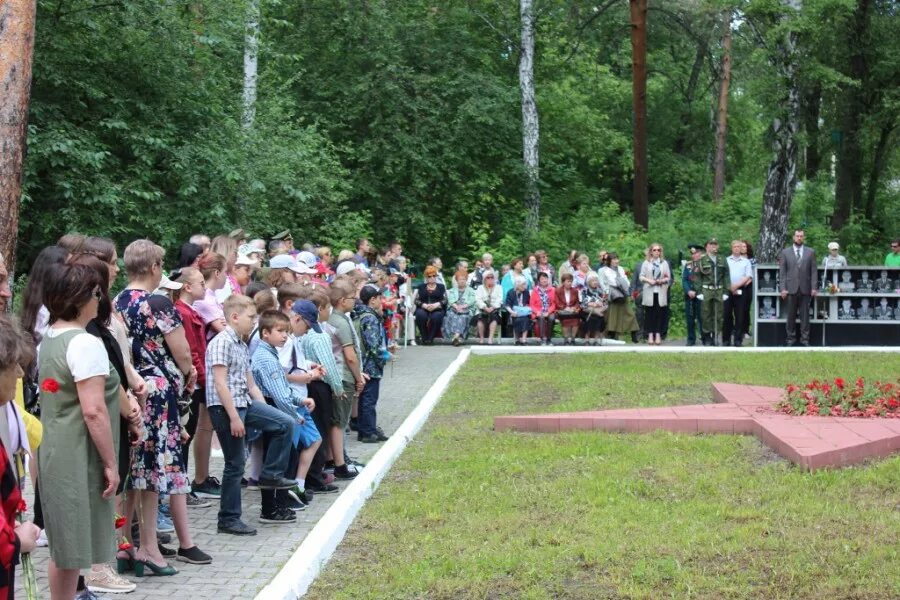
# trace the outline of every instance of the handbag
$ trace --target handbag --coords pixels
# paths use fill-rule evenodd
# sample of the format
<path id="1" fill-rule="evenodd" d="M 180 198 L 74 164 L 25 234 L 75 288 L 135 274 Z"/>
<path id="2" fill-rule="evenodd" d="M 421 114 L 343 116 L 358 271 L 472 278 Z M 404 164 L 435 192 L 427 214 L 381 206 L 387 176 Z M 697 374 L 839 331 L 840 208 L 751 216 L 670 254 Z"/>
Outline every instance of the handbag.
<path id="1" fill-rule="evenodd" d="M 624 303 L 627 296 L 623 290 L 617 286 L 612 286 L 609 293 L 610 301 L 615 304 L 620 304 Z"/>

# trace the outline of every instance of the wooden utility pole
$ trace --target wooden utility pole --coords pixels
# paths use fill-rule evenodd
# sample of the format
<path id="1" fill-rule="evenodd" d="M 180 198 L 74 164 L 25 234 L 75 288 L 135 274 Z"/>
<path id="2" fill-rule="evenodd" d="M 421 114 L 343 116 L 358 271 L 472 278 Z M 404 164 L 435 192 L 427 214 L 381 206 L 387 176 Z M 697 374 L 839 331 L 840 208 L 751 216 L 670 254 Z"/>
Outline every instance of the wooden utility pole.
<path id="1" fill-rule="evenodd" d="M 731 69 L 731 47 L 732 43 L 731 28 L 732 10 L 726 9 L 723 13 L 724 32 L 722 38 L 722 55 L 721 74 L 717 114 L 716 147 L 714 167 L 713 202 L 719 202 L 723 198 L 725 189 L 725 170 L 728 108 L 729 92 Z"/>
<path id="2" fill-rule="evenodd" d="M 26 129 L 29 106 L 35 29 L 36 0 L 0 0 L 0 252 L 4 256 L 11 281 L 14 275 L 25 150 L 26 146 Z"/>
<path id="3" fill-rule="evenodd" d="M 649 222 L 648 197 L 647 132 L 646 86 L 647 74 L 646 62 L 647 48 L 647 0 L 630 0 L 631 39 L 632 45 L 633 89 L 633 215 L 634 223 L 647 229 Z"/>

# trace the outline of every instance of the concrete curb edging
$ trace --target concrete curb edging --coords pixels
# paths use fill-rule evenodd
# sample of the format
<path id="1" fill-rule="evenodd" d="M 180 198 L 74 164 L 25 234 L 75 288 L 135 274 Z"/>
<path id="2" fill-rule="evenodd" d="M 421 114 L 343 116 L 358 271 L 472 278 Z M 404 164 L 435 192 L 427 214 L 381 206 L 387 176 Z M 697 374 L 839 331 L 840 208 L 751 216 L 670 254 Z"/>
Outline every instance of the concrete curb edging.
<path id="1" fill-rule="evenodd" d="M 257 594 L 256 600 L 295 600 L 303 596 L 331 557 L 366 500 L 374 493 L 384 476 L 425 422 L 455 375 L 470 356 L 470 350 L 465 348 L 435 381 L 403 423 L 334 502 L 269 584 Z"/>
<path id="2" fill-rule="evenodd" d="M 651 346 L 631 344 L 624 346 L 527 346 L 523 347 L 495 345 L 474 346 L 469 350 L 478 355 L 507 354 L 539 354 L 622 353 L 691 353 L 695 354 L 720 353 L 767 353 L 771 352 L 786 353 L 847 352 L 900 353 L 900 347 L 888 346 L 854 346 L 832 347 L 712 347 L 696 346 L 692 347 L 680 346 Z"/>

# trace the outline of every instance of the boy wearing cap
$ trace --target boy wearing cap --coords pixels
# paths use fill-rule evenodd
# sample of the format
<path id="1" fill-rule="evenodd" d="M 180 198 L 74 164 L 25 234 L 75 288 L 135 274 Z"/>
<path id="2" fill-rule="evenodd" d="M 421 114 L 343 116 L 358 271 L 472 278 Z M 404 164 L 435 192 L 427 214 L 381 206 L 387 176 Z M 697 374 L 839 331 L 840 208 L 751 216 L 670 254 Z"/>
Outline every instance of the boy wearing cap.
<path id="1" fill-rule="evenodd" d="M 366 381 L 359 398 L 358 441 L 365 443 L 375 443 L 389 439 L 377 425 L 376 408 L 380 391 L 380 382 L 385 364 L 391 356 L 387 349 L 387 344 L 382 316 L 382 291 L 370 284 L 360 290 L 360 304 L 356 310 L 358 334 L 360 340 L 362 359 L 362 368 Z"/>
<path id="2" fill-rule="evenodd" d="M 241 495 L 240 482 L 245 466 L 245 448 L 244 441 L 246 426 L 258 429 L 270 437 L 259 482 L 260 489 L 290 489 L 296 482 L 283 476 L 289 458 L 294 420 L 275 408 L 268 406 L 252 375 L 248 349 L 243 340 L 253 329 L 256 312 L 252 299 L 241 295 L 232 295 L 223 303 L 227 327 L 209 342 L 206 355 L 207 389 L 206 404 L 211 420 L 220 442 L 225 461 L 221 486 L 220 509 L 218 515 L 218 532 L 236 535 L 255 535 L 257 531 L 241 520 Z"/>
<path id="3" fill-rule="evenodd" d="M 332 415 L 326 431 L 321 432 L 330 452 L 335 465 L 334 473 L 335 479 L 353 479 L 358 473 L 349 469 L 344 459 L 343 441 L 344 427 L 342 423 L 344 414 L 349 414 L 352 401 L 345 392 L 342 380 L 342 372 L 336 364 L 332 350 L 331 336 L 323 331 L 320 322 L 328 322 L 331 306 L 325 293 L 320 291 L 314 291 L 311 295 L 311 300 L 299 300 L 294 303 L 293 311 L 304 320 L 309 330 L 301 335 L 301 346 L 304 356 L 308 359 L 323 366 L 325 371 L 325 381 L 329 386 L 332 393 Z"/>

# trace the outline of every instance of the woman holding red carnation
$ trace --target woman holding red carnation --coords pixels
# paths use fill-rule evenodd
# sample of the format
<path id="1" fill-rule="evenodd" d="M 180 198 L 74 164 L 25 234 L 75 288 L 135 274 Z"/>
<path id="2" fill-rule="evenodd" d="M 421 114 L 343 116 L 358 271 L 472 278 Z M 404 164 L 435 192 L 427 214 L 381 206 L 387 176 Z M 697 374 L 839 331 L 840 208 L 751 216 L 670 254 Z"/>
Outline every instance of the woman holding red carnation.
<path id="1" fill-rule="evenodd" d="M 31 522 L 16 523 L 16 515 L 25 509 L 15 472 L 5 447 L 0 439 L 0 598 L 11 600 L 14 596 L 14 570 L 21 554 L 32 552 L 41 530 Z M 8 403 L 16 395 L 16 381 L 25 375 L 22 365 L 28 365 L 31 361 L 33 352 L 29 337 L 19 327 L 17 323 L 0 312 L 0 407 Z"/>

